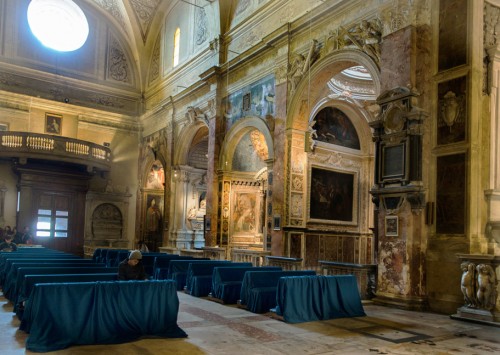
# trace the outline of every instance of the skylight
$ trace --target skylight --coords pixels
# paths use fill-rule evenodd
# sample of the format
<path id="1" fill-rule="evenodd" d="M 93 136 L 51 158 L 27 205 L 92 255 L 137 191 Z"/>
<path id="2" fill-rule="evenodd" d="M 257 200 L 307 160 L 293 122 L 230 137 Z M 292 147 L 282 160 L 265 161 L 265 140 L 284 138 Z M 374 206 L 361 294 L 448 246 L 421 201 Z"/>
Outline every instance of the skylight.
<path id="1" fill-rule="evenodd" d="M 27 16 L 30 29 L 36 38 L 45 46 L 54 50 L 64 52 L 74 51 L 83 46 L 87 39 L 89 32 L 89 26 L 85 15 L 79 6 L 71 0 L 31 0 L 28 7 Z"/>

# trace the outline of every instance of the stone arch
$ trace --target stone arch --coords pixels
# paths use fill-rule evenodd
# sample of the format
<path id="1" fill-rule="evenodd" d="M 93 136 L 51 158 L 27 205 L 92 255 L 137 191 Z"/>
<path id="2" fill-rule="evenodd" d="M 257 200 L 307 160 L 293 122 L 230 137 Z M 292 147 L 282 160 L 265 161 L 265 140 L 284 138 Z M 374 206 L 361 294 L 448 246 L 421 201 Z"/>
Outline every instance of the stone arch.
<path id="1" fill-rule="evenodd" d="M 364 67 L 370 74 L 375 86 L 376 96 L 380 95 L 380 72 L 376 63 L 366 54 L 358 50 L 339 50 L 331 53 L 320 59 L 310 67 L 310 72 L 305 75 L 299 83 L 295 92 L 292 96 L 288 110 L 287 124 L 287 128 L 306 130 L 309 122 L 311 109 L 312 105 L 321 100 L 324 95 L 324 89 L 331 78 L 343 70 L 352 66 L 359 65 Z M 365 117 L 371 120 L 370 114 Z"/>
<path id="2" fill-rule="evenodd" d="M 189 154 L 190 148 L 195 137 L 201 129 L 206 129 L 208 134 L 208 127 L 205 121 L 197 121 L 192 124 L 188 126 L 183 128 L 178 137 L 177 141 L 179 144 L 175 151 L 173 162 L 173 166 L 182 165 L 187 165 Z"/>
<path id="3" fill-rule="evenodd" d="M 219 162 L 219 169 L 224 170 L 232 170 L 232 165 L 233 157 L 236 145 L 244 134 L 245 134 L 252 130 L 257 129 L 263 134 L 268 150 L 268 155 L 267 159 L 274 159 L 274 145 L 271 133 L 266 123 L 261 118 L 255 117 L 247 117 L 240 120 L 233 125 L 226 135 L 221 150 Z"/>

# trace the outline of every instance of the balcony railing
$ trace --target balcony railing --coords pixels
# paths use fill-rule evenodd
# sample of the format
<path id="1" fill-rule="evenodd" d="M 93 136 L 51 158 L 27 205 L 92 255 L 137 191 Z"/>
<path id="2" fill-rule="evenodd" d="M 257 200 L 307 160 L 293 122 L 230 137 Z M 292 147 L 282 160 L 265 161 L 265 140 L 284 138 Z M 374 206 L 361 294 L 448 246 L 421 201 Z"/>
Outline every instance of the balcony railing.
<path id="1" fill-rule="evenodd" d="M 85 165 L 89 171 L 94 168 L 106 171 L 110 169 L 111 159 L 111 152 L 110 148 L 93 143 L 76 139 L 58 136 L 25 132 L 4 131 L 6 132 L 0 132 L 0 157 L 4 157 L 24 159 L 31 158 L 70 162 Z"/>

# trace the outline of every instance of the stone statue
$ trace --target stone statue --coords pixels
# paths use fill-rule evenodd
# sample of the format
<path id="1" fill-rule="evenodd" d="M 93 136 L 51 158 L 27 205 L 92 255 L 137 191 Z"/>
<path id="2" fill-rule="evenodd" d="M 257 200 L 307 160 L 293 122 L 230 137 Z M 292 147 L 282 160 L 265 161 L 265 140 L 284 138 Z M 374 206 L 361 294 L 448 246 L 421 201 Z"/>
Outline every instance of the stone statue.
<path id="1" fill-rule="evenodd" d="M 464 262 L 460 265 L 463 272 L 461 280 L 461 290 L 464 296 L 465 306 L 471 307 L 476 305 L 475 288 L 475 264 L 468 262 Z"/>
<path id="2" fill-rule="evenodd" d="M 493 269 L 490 265 L 481 264 L 476 267 L 478 273 L 477 280 L 478 283 L 477 296 L 478 305 L 482 308 L 489 310 L 492 309 L 495 303 L 491 298 L 495 296 L 496 278 L 495 273 Z"/>
<path id="3" fill-rule="evenodd" d="M 318 41 L 314 39 L 309 50 L 307 57 L 305 57 L 299 53 L 294 54 L 291 61 L 289 65 L 288 75 L 288 79 L 291 85 L 291 92 L 294 93 L 299 83 L 303 77 L 308 71 L 310 67 L 317 58 L 318 54 Z"/>

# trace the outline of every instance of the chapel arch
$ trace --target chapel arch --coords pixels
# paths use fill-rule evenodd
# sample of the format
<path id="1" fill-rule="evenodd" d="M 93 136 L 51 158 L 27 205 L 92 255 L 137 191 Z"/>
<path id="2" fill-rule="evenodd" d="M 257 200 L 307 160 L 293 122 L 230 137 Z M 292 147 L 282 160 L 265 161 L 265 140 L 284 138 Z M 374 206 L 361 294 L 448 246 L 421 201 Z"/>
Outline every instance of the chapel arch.
<path id="1" fill-rule="evenodd" d="M 286 212 L 285 223 L 289 226 L 303 228 L 304 232 L 290 230 L 285 233 L 283 250 L 286 256 L 303 258 L 304 267 L 320 267 L 319 260 L 327 260 L 359 264 L 372 264 L 373 260 L 375 240 L 371 230 L 374 226 L 374 209 L 369 192 L 374 180 L 374 148 L 369 123 L 374 120 L 376 109 L 375 101 L 380 91 L 380 74 L 377 64 L 366 54 L 358 50 L 338 50 L 320 58 L 310 67 L 310 71 L 298 82 L 291 97 L 287 118 L 287 128 L 290 132 L 289 184 L 284 204 L 290 206 Z M 342 142 L 342 128 L 344 124 L 357 137 L 358 145 Z M 329 121 L 321 129 L 329 128 L 324 132 L 319 132 L 318 118 L 323 115 Z M 333 139 L 318 139 L 318 134 L 332 134 Z"/>
<path id="2" fill-rule="evenodd" d="M 206 212 L 207 179 L 208 161 L 208 141 L 209 131 L 204 114 L 198 108 L 190 107 L 186 114 L 187 124 L 179 134 L 178 143 L 174 156 L 172 189 L 173 195 L 171 202 L 171 220 L 174 226 L 170 233 L 171 246 L 176 248 L 185 249 L 200 248 L 205 246 L 204 233 L 204 219 Z"/>
<path id="3" fill-rule="evenodd" d="M 220 157 L 220 175 L 219 179 L 222 189 L 221 207 L 218 218 L 221 223 L 217 232 L 220 245 L 227 247 L 230 251 L 241 248 L 248 249 L 264 250 L 266 246 L 264 242 L 267 234 L 266 221 L 270 218 L 266 212 L 267 199 L 269 187 L 269 176 L 273 169 L 274 151 L 272 136 L 267 125 L 261 118 L 253 117 L 247 117 L 240 120 L 233 125 L 226 136 L 222 146 Z"/>

